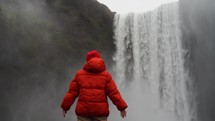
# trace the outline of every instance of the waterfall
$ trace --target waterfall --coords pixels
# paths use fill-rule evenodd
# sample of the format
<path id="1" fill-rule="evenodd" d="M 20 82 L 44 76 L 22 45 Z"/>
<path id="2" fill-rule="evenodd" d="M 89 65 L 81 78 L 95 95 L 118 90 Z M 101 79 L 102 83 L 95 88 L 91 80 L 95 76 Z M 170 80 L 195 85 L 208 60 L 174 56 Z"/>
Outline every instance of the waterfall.
<path id="1" fill-rule="evenodd" d="M 180 27 L 180 19 L 178 2 L 167 4 L 161 6 L 156 10 L 144 13 L 115 14 L 114 25 L 116 52 L 114 56 L 115 65 L 114 68 L 116 75 L 115 79 L 117 84 L 118 84 L 123 96 L 128 104 L 128 117 L 124 120 L 133 121 L 191 121 L 195 120 L 195 108 L 190 104 L 196 102 L 190 102 L 192 97 L 192 92 L 189 84 L 192 84 L 192 80 L 187 72 L 188 70 L 184 65 L 185 62 L 184 57 L 186 51 L 182 47 L 182 35 Z"/>

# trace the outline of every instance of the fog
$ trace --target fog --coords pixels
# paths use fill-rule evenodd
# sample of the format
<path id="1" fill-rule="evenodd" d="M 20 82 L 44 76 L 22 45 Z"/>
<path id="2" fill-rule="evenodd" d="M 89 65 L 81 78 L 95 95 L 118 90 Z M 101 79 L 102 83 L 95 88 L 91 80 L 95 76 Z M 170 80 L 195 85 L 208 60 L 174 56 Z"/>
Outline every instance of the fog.
<path id="1" fill-rule="evenodd" d="M 187 43 L 187 47 L 189 48 L 190 54 L 189 58 L 191 59 L 192 74 L 195 79 L 198 93 L 198 115 L 199 121 L 214 121 L 215 119 L 215 103 L 214 105 L 215 99 L 215 89 L 213 85 L 215 84 L 214 79 L 215 81 L 215 74 L 214 76 L 215 70 L 215 33 L 214 35 L 215 29 L 215 23 L 214 25 L 215 17 L 215 1 L 213 0 L 182 0 L 180 1 L 181 5 L 181 9 L 183 20 L 183 27 L 184 37 Z"/>
<path id="2" fill-rule="evenodd" d="M 48 1 L 40 0 L 21 0 L 14 2 L 16 0 L 0 0 L 0 55 L 0 96 L 1 94 L 0 107 L 1 110 L 0 121 L 36 121 L 40 120 L 44 121 L 75 120 L 76 118 L 74 110 L 74 104 L 64 120 L 60 104 L 64 95 L 67 90 L 70 81 L 73 77 L 78 69 L 82 67 L 82 65 L 85 61 L 85 56 L 86 52 L 93 48 L 83 47 L 81 53 L 77 53 L 79 48 L 80 43 L 76 43 L 72 46 L 76 48 L 72 50 L 62 49 L 57 42 L 62 39 L 59 33 L 66 33 L 65 29 L 71 29 L 70 27 L 60 22 L 59 20 L 63 20 L 63 22 L 75 21 L 78 18 L 72 15 L 72 19 L 66 20 L 63 18 L 68 16 L 63 14 L 59 17 L 55 16 L 57 12 L 51 9 L 52 6 L 47 6 Z M 215 121 L 215 96 L 214 82 L 215 78 L 215 27 L 215 0 L 180 0 L 181 12 L 183 20 L 182 28 L 186 46 L 189 50 L 188 57 L 186 57 L 192 61 L 188 65 L 191 67 L 192 71 L 190 72 L 195 80 L 198 93 L 198 117 L 199 121 Z M 66 48 L 71 48 L 68 43 L 64 42 L 62 46 Z M 115 113 L 119 116 L 119 112 L 114 109 L 111 115 Z M 74 29 L 79 28 L 79 26 L 73 25 Z M 74 39 L 76 39 L 83 35 L 79 35 Z M 76 31 L 72 31 L 72 33 L 77 33 Z M 106 65 L 110 68 L 111 65 Z M 113 106 L 111 103 L 111 110 Z M 125 92 L 122 93 L 126 96 Z M 107 55 L 103 55 L 105 58 Z"/>
<path id="3" fill-rule="evenodd" d="M 69 84 L 75 73 L 78 69 L 82 68 L 82 65 L 85 61 L 85 55 L 87 51 L 91 50 L 93 46 L 84 48 L 80 51 L 79 51 L 82 46 L 78 46 L 77 40 L 73 41 L 77 38 L 78 34 L 72 38 L 69 37 L 76 31 L 70 31 L 73 29 L 79 28 L 83 29 L 82 25 L 68 25 L 67 23 L 75 21 L 76 17 L 69 18 L 68 15 L 51 8 L 58 5 L 56 4 L 52 5 L 51 3 L 56 3 L 43 0 L 21 0 L 17 1 L 11 0 L 0 0 L 0 42 L 1 40 L 0 51 L 1 56 L 0 59 L 0 96 L 1 94 L 0 117 L 0 121 L 53 121 L 77 119 L 76 118 L 74 110 L 74 105 L 68 113 L 67 117 L 63 118 L 62 112 L 60 105 L 64 95 L 68 89 Z M 72 42 L 70 44 L 67 40 Z"/>

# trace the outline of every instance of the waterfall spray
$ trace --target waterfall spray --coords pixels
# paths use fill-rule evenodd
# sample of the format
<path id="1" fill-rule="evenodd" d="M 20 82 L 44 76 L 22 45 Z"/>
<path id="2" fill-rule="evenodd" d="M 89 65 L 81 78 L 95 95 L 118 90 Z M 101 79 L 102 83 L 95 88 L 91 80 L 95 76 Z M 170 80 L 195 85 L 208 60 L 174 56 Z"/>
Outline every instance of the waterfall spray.
<path id="1" fill-rule="evenodd" d="M 145 13 L 116 14 L 114 20 L 116 52 L 114 58 L 116 65 L 114 68 L 116 72 L 116 81 L 123 93 L 129 106 L 128 111 L 128 116 L 125 120 L 132 121 L 190 121 L 195 119 L 195 111 L 190 104 L 191 97 L 187 95 L 191 95 L 187 84 L 192 82 L 184 66 L 184 55 L 185 51 L 182 47 L 182 35 L 180 27 L 180 20 L 178 2 L 160 6 L 158 9 Z"/>

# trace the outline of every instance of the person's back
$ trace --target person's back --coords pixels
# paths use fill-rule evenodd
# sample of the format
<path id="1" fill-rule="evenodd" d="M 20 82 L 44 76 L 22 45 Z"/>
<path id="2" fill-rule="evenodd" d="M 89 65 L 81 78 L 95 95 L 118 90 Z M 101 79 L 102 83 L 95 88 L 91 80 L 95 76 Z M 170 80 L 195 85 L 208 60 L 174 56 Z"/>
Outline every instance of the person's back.
<path id="1" fill-rule="evenodd" d="M 121 114 L 123 118 L 126 114 L 125 108 L 126 109 L 127 108 L 127 104 L 125 102 L 122 98 L 112 78 L 110 73 L 106 71 L 105 63 L 104 62 L 100 57 L 99 53 L 96 51 L 90 51 L 92 52 L 88 52 L 87 57 L 86 55 L 87 62 L 82 69 L 77 72 L 74 79 L 71 81 L 69 90 L 66 94 L 62 103 L 61 106 L 65 114 L 67 110 L 69 110 L 70 106 L 74 103 L 75 99 L 79 96 L 78 102 L 76 108 L 76 113 L 78 117 L 78 120 L 94 120 L 94 118 L 99 119 L 102 117 L 102 120 L 106 120 L 109 114 L 109 108 L 107 99 L 107 95 L 116 106 L 121 113 Z"/>

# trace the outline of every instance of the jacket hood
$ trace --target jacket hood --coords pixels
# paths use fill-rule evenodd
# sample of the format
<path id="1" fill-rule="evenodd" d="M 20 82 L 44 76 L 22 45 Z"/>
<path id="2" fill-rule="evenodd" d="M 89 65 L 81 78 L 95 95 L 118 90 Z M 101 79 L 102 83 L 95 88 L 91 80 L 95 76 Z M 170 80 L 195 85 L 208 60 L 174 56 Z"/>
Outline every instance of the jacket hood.
<path id="1" fill-rule="evenodd" d="M 91 59 L 96 57 L 97 58 L 101 58 L 100 53 L 98 51 L 94 50 L 91 51 L 86 54 L 86 60 L 89 61 Z"/>
<path id="2" fill-rule="evenodd" d="M 88 61 L 87 62 L 84 66 L 83 69 L 88 72 L 93 73 L 98 73 L 106 70 L 106 67 L 104 62 L 103 59 L 99 58 L 93 58 Z"/>

